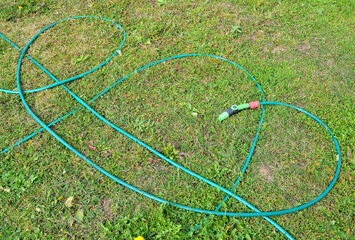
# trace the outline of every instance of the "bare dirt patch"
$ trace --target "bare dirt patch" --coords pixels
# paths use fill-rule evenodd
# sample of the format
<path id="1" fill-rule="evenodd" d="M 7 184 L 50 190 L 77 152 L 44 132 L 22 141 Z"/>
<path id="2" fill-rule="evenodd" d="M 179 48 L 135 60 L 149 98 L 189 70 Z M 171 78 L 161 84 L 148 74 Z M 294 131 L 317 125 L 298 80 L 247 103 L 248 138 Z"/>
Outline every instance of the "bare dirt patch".
<path id="1" fill-rule="evenodd" d="M 286 52 L 287 52 L 287 48 L 282 46 L 278 46 L 274 48 L 271 52 L 273 54 L 280 54 Z"/>
<path id="2" fill-rule="evenodd" d="M 269 181 L 273 181 L 274 177 L 274 173 L 271 167 L 266 165 L 261 165 L 260 167 L 259 165 L 258 171 L 261 176 L 265 179 Z"/>
<path id="3" fill-rule="evenodd" d="M 111 221 L 113 220 L 114 216 L 114 215 L 111 209 L 111 206 L 113 202 L 113 199 L 103 199 L 102 205 L 103 209 L 103 211 L 105 218 Z"/>

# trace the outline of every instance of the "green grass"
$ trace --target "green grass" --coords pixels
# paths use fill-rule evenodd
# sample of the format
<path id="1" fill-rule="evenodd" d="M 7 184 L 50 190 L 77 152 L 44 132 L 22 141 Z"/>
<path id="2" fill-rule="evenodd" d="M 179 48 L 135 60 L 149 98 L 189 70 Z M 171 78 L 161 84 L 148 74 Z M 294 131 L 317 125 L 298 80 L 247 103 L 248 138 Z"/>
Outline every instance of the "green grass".
<path id="1" fill-rule="evenodd" d="M 240 64 L 253 74 L 264 89 L 267 100 L 289 103 L 306 109 L 327 123 L 341 144 L 343 163 L 340 178 L 331 193 L 319 203 L 303 211 L 272 218 L 298 239 L 350 239 L 354 232 L 354 194 L 352 181 L 355 173 L 354 148 L 354 58 L 353 3 L 348 1 L 246 1 L 118 1 L 46 1 L 46 6 L 40 7 L 43 1 L 4 1 L 0 4 L 0 32 L 23 48 L 34 35 L 48 25 L 66 17 L 82 15 L 95 15 L 115 20 L 127 30 L 127 40 L 122 50 L 122 56 L 117 56 L 106 66 L 84 78 L 65 85 L 84 100 L 88 101 L 125 75 L 149 63 L 174 55 L 188 53 L 207 53 L 226 57 Z M 285 237 L 262 218 L 233 218 L 213 216 L 191 236 L 185 235 L 203 220 L 206 216 L 159 204 L 121 186 L 99 173 L 45 132 L 0 157 L 0 220 L 1 224 L 0 239 L 81 239 L 132 239 L 141 235 L 148 239 L 283 239 Z M 249 151 L 260 119 L 261 111 L 244 111 L 220 124 L 217 120 L 217 116 L 232 105 L 261 99 L 261 95 L 254 83 L 245 73 L 225 62 L 210 58 L 196 57 L 170 61 L 153 67 L 129 78 L 90 105 L 109 120 L 184 166 L 228 189 L 232 187 L 242 168 Z M 237 189 L 236 193 L 263 211 L 279 210 L 300 205 L 316 197 L 329 185 L 336 166 L 336 153 L 330 136 L 312 120 L 290 109 L 275 106 L 266 108 L 265 120 L 253 158 Z M 148 192 L 168 200 L 195 207 L 213 210 L 226 195 L 178 170 L 104 124 L 87 110 L 83 110 L 51 127 L 63 138 L 95 162 L 123 180 Z M 122 40 L 121 31 L 109 23 L 94 19 L 82 19 L 63 22 L 40 36 L 30 48 L 29 54 L 61 80 L 80 74 L 100 64 L 117 49 Z M 0 150 L 4 149 L 40 128 L 26 111 L 18 95 L 0 94 Z M 80 106 L 62 87 L 25 95 L 31 108 L 47 124 Z M 0 43 L 0 88 L 16 90 L 16 74 L 19 52 L 1 38 Z M 22 70 L 23 89 L 31 89 L 53 84 L 52 80 L 25 58 Z M 251 211 L 231 198 L 222 208 L 223 211 Z M 68 197 L 74 197 L 73 202 L 68 205 Z"/>

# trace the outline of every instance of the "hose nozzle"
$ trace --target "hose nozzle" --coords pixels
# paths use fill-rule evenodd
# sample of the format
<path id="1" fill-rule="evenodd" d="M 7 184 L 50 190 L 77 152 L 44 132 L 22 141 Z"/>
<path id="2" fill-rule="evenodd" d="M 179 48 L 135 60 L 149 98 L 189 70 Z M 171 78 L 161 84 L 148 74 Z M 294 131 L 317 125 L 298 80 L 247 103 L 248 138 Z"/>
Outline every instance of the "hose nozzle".
<path id="1" fill-rule="evenodd" d="M 236 105 L 230 106 L 232 107 L 221 114 L 219 115 L 218 120 L 221 122 L 226 119 L 230 116 L 231 116 L 243 110 L 248 109 L 255 109 L 260 107 L 260 102 L 258 101 L 253 101 L 255 102 L 245 103 L 247 104 Z"/>

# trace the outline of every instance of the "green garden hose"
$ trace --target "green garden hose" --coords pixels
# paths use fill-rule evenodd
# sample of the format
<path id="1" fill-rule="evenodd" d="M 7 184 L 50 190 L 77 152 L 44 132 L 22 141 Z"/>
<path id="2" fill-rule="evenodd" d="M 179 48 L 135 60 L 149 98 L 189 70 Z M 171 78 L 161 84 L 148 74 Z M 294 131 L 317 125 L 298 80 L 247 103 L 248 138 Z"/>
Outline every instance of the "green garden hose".
<path id="1" fill-rule="evenodd" d="M 289 104 L 277 102 L 269 102 L 265 101 L 265 95 L 260 85 L 252 75 L 245 69 L 236 63 L 223 57 L 206 54 L 186 54 L 174 56 L 157 61 L 142 67 L 122 78 L 89 101 L 92 102 L 129 77 L 154 65 L 170 60 L 189 57 L 209 57 L 219 59 L 230 63 L 247 73 L 256 84 L 263 97 L 263 102 L 254 102 L 233 107 L 221 115 L 218 119 L 222 121 L 239 111 L 249 108 L 256 108 L 261 105 L 262 111 L 258 129 L 246 161 L 242 170 L 244 174 L 252 157 L 258 138 L 258 134 L 261 128 L 263 122 L 266 105 L 279 105 L 293 108 L 311 117 L 326 128 L 331 135 L 338 155 L 338 164 L 333 178 L 329 186 L 316 198 L 300 206 L 284 210 L 265 212 L 261 211 L 233 192 L 241 179 L 240 175 L 237 179 L 232 190 L 229 190 L 197 174 L 173 161 L 143 142 L 120 128 L 105 118 L 97 112 L 75 94 L 67 88 L 64 84 L 83 77 L 95 71 L 103 66 L 115 56 L 123 46 L 126 38 L 126 34 L 123 28 L 118 24 L 108 19 L 94 16 L 79 16 L 61 20 L 46 27 L 33 37 L 23 50 L 22 50 L 2 34 L 0 36 L 21 52 L 18 64 L 17 73 L 17 87 L 18 91 L 13 91 L 4 89 L 0 89 L 2 92 L 19 95 L 25 107 L 30 114 L 42 127 L 42 128 L 12 146 L 1 151 L 3 154 L 9 151 L 14 147 L 28 140 L 45 129 L 65 146 L 96 169 L 108 177 L 120 184 L 130 189 L 158 202 L 182 208 L 186 210 L 209 215 L 214 215 L 234 217 L 263 217 L 274 226 L 288 238 L 293 239 L 291 235 L 269 217 L 291 213 L 304 209 L 311 206 L 319 201 L 327 195 L 334 186 L 339 176 L 341 165 L 341 154 L 339 144 L 331 130 L 325 123 L 315 116 L 303 109 Z M 153 195 L 135 187 L 127 183 L 100 167 L 82 154 L 55 133 L 50 127 L 67 117 L 84 108 L 85 107 L 101 120 L 117 131 L 128 137 L 148 150 L 172 165 L 183 171 L 224 192 L 226 196 L 223 200 L 223 202 L 227 201 L 229 197 L 232 197 L 255 211 L 254 213 L 242 212 L 219 212 L 222 202 L 214 211 L 190 207 L 166 200 Z M 123 31 L 123 40 L 119 47 L 108 59 L 98 66 L 89 71 L 71 78 L 60 81 L 46 69 L 26 53 L 30 46 L 40 34 L 59 23 L 65 21 L 72 19 L 87 18 L 85 17 L 96 18 L 112 22 Z M 23 94 L 42 91 L 57 86 L 61 86 L 83 106 L 67 114 L 47 125 L 32 111 Z M 23 91 L 21 87 L 21 68 L 24 57 L 28 58 L 36 65 L 52 78 L 56 83 L 41 88 Z M 198 229 L 199 225 L 194 229 Z"/>

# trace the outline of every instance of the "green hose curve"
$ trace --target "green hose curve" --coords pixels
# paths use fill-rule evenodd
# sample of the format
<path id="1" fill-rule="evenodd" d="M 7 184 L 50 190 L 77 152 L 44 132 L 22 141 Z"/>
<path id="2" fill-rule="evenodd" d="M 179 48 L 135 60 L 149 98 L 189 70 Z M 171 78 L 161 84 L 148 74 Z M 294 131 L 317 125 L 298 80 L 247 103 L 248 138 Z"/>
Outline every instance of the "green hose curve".
<path id="1" fill-rule="evenodd" d="M 86 103 L 67 88 L 63 84 L 80 78 L 92 72 L 105 65 L 118 52 L 116 52 L 107 60 L 102 64 L 95 68 L 85 73 L 63 81 L 57 79 L 45 69 L 35 62 L 35 60 L 29 57 L 26 53 L 29 47 L 41 33 L 58 23 L 72 18 L 67 18 L 51 25 L 39 32 L 26 46 L 23 51 L 18 48 L 21 52 L 17 70 L 17 85 L 18 91 L 12 91 L 0 89 L 0 91 L 11 93 L 18 93 L 26 109 L 31 115 L 42 127 L 41 131 L 46 130 L 65 146 L 99 171 L 120 184 L 143 195 L 159 202 L 182 208 L 187 210 L 201 213 L 218 215 L 222 216 L 255 217 L 262 216 L 290 239 L 293 239 L 291 235 L 281 228 L 281 227 L 268 217 L 295 212 L 311 206 L 326 196 L 335 184 L 339 176 L 341 165 L 341 158 L 340 147 L 332 132 L 327 125 L 318 118 L 310 113 L 302 109 L 292 105 L 276 102 L 265 102 L 265 98 L 261 87 L 251 75 L 249 72 L 237 64 L 227 59 L 217 56 L 205 54 L 187 54 L 175 56 L 161 60 L 145 66 L 138 70 L 141 71 L 151 66 L 172 59 L 196 56 L 205 56 L 217 58 L 231 63 L 243 70 L 255 81 L 257 86 L 263 95 L 263 111 L 258 131 L 260 130 L 265 110 L 264 105 L 280 105 L 293 108 L 308 115 L 324 126 L 332 136 L 339 157 L 336 171 L 332 181 L 325 191 L 316 198 L 309 202 L 300 206 L 285 210 L 266 212 L 262 212 L 233 192 L 240 179 L 238 178 L 232 192 L 176 163 L 135 137 L 124 131 L 109 121 L 99 114 Z M 67 116 L 71 115 L 80 109 L 75 110 L 55 121 L 48 126 L 37 117 L 32 111 L 27 103 L 23 93 L 26 92 L 21 89 L 21 67 L 23 59 L 25 56 L 30 58 L 33 62 L 49 75 L 56 83 L 39 89 L 29 90 L 33 92 L 44 90 L 53 87 L 61 85 L 78 101 L 86 108 L 96 115 L 100 119 L 117 131 L 123 134 L 174 166 L 193 176 L 226 193 L 227 197 L 223 200 L 227 200 L 230 196 L 236 199 L 255 211 L 254 213 L 219 212 L 219 207 L 214 211 L 195 208 L 168 201 L 143 191 L 125 182 L 114 176 L 87 158 L 82 154 L 61 138 L 53 131 L 49 127 L 49 126 L 62 120 Z M 243 169 L 245 171 L 252 156 L 258 138 L 257 134 Z M 131 73 L 101 93 L 90 101 L 94 101 L 108 91 L 114 86 L 135 73 Z M 117 24 L 124 32 L 124 38 L 119 50 L 122 47 L 126 36 L 123 28 Z M 93 16 L 80 16 L 73 18 L 95 17 Z M 28 139 L 39 133 L 36 132 L 25 139 Z M 3 153 L 11 149 L 2 150 Z M 2 38 L 9 40 L 1 34 Z M 108 19 L 100 18 L 109 21 Z"/>

